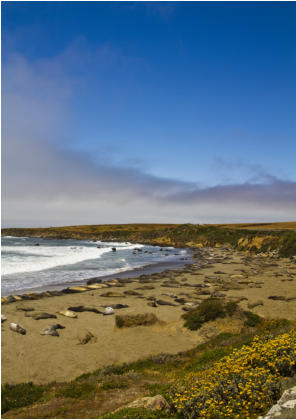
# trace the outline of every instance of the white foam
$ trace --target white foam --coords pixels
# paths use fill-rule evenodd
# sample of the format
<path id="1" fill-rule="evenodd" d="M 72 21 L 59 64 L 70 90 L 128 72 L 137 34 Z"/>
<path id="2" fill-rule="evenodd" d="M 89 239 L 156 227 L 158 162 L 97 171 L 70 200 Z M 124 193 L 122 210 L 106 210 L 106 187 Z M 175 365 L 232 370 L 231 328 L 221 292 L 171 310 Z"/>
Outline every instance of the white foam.
<path id="1" fill-rule="evenodd" d="M 142 244 L 133 244 L 129 242 L 101 242 L 101 244 L 112 247 L 115 247 L 127 249 L 140 248 L 144 247 L 144 245 Z M 97 242 L 100 243 L 100 241 Z"/>
<path id="2" fill-rule="evenodd" d="M 2 252 L 8 252 L 17 253 L 17 255 L 7 255 L 2 260 L 2 265 L 1 269 L 2 275 L 40 271 L 65 265 L 69 265 L 92 259 L 96 259 L 101 257 L 104 254 L 111 251 L 111 247 L 102 248 L 78 246 L 77 247 L 69 246 L 54 246 L 48 247 L 39 245 L 41 246 L 28 246 L 24 247 L 16 246 L 2 246 Z"/>

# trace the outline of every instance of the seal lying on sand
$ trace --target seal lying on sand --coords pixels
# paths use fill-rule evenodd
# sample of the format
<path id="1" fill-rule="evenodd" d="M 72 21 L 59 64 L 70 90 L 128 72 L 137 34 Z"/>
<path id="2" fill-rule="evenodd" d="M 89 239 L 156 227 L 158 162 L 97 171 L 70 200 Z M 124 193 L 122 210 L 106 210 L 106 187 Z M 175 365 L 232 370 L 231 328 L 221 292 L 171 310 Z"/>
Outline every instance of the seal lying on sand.
<path id="1" fill-rule="evenodd" d="M 49 325 L 44 331 L 39 334 L 44 335 L 46 335 L 59 336 L 59 335 L 58 331 L 55 330 L 60 329 L 64 329 L 65 327 L 59 324 L 55 324 L 53 325 Z"/>
<path id="2" fill-rule="evenodd" d="M 130 307 L 128 305 L 120 304 L 110 304 L 108 305 L 104 305 L 106 306 L 102 305 L 106 308 L 110 306 L 111 307 L 114 309 L 121 309 Z"/>
<path id="3" fill-rule="evenodd" d="M 70 310 L 64 310 L 59 312 L 60 314 L 65 316 L 68 317 L 73 318 L 77 318 L 77 314 L 74 312 Z"/>
<path id="4" fill-rule="evenodd" d="M 110 315 L 114 314 L 114 309 L 111 307 L 106 307 L 104 312 L 103 315 Z"/>
<path id="5" fill-rule="evenodd" d="M 93 312 L 99 314 L 103 313 L 102 312 L 95 308 L 87 307 L 86 307 L 82 305 L 78 306 L 68 307 L 69 312 L 70 311 L 79 312 L 86 312 L 84 311 Z"/>
<path id="6" fill-rule="evenodd" d="M 13 331 L 21 334 L 24 335 L 26 334 L 26 330 L 20 325 L 15 323 L 10 323 L 10 329 Z"/>
<path id="7" fill-rule="evenodd" d="M 43 312 L 39 312 L 35 313 L 36 312 L 30 313 L 32 312 L 25 311 L 25 317 L 31 317 L 36 320 L 45 319 L 53 318 L 57 318 L 57 316 L 56 315 Z"/>
<path id="8" fill-rule="evenodd" d="M 1 323 L 5 322 L 7 319 L 4 315 L 1 314 Z"/>

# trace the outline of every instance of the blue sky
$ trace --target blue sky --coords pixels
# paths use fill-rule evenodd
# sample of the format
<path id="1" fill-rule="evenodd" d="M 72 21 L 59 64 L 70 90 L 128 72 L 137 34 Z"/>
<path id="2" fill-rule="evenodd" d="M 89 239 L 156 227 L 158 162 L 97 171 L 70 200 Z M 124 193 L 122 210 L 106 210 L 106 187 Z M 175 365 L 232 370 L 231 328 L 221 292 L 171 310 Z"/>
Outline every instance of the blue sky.
<path id="1" fill-rule="evenodd" d="M 296 76 L 296 4 L 292 2 L 76 2 L 2 2 L 3 118 L 3 150 L 7 157 L 3 172 L 4 223 L 11 225 L 127 222 L 138 221 L 206 222 L 284 220 L 295 220 L 296 180 Z M 74 201 L 80 184 L 87 209 Z M 26 194 L 17 203 L 16 196 L 23 191 L 26 184 Z M 17 150 L 27 159 L 15 159 L 14 154 Z M 43 208 L 45 191 L 48 212 Z M 43 182 L 44 188 L 40 188 L 36 180 Z M 37 213 L 33 218 L 31 205 Z"/>

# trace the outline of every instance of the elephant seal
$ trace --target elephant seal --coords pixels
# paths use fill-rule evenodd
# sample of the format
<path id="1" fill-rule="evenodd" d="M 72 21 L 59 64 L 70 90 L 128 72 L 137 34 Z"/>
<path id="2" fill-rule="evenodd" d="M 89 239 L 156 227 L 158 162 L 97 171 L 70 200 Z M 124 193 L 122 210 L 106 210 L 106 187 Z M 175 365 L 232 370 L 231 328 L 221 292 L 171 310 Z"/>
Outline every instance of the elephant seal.
<path id="1" fill-rule="evenodd" d="M 73 318 L 77 318 L 77 314 L 74 312 L 70 310 L 64 310 L 59 312 L 60 314 L 65 316 L 68 317 Z"/>
<path id="2" fill-rule="evenodd" d="M 58 331 L 55 330 L 60 329 L 64 329 L 65 327 L 59 324 L 55 324 L 53 325 L 49 325 L 44 331 L 39 334 L 44 335 L 46 335 L 59 336 L 59 335 Z"/>
<path id="3" fill-rule="evenodd" d="M 130 307 L 128 305 L 120 304 L 109 304 L 108 306 L 112 307 L 114 309 L 121 309 Z M 105 308 L 107 307 L 106 305 Z"/>
<path id="4" fill-rule="evenodd" d="M 156 300 L 156 303 L 159 305 L 164 305 L 173 306 L 177 306 L 177 305 L 171 302 L 159 299 L 160 300 Z"/>
<path id="5" fill-rule="evenodd" d="M 104 311 L 103 315 L 109 315 L 114 314 L 114 309 L 111 307 L 106 307 Z"/>
<path id="6" fill-rule="evenodd" d="M 26 334 L 26 330 L 20 325 L 15 323 L 10 323 L 10 329 L 13 331 L 21 334 L 24 335 Z"/>
<path id="7" fill-rule="evenodd" d="M 36 320 L 45 319 L 53 318 L 57 318 L 57 316 L 56 315 L 43 312 L 39 312 L 35 313 L 34 311 L 32 314 L 30 310 L 30 312 L 26 311 L 25 313 L 25 317 L 31 317 Z"/>
<path id="8" fill-rule="evenodd" d="M 93 312 L 99 314 L 103 313 L 102 312 L 95 308 L 87 307 L 86 307 L 82 305 L 78 306 L 68 307 L 69 312 L 70 311 L 79 312 L 86 312 L 84 311 Z"/>

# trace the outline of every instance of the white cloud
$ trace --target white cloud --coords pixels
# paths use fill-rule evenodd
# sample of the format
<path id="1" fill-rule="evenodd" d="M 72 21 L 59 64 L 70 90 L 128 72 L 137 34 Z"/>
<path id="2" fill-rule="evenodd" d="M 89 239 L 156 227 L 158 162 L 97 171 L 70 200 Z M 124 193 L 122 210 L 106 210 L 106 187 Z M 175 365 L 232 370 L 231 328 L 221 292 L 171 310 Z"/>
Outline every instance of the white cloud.
<path id="1" fill-rule="evenodd" d="M 295 218 L 296 202 L 296 183 L 260 173 L 260 178 L 244 184 L 218 185 L 214 187 L 201 189 L 198 184 L 157 177 L 129 165 L 96 164 L 88 154 L 76 153 L 69 150 L 67 127 L 75 125 L 75 119 L 71 114 L 70 102 L 76 87 L 83 83 L 84 66 L 88 67 L 90 62 L 97 67 L 104 66 L 132 65 L 138 60 L 128 59 L 109 48 L 97 49 L 95 54 L 85 53 L 83 66 L 77 62 L 77 47 L 72 47 L 57 57 L 30 62 L 20 55 L 11 55 L 3 68 L 2 203 L 3 226 L 40 226 L 72 224 L 143 222 L 217 222 L 289 220 Z"/>

